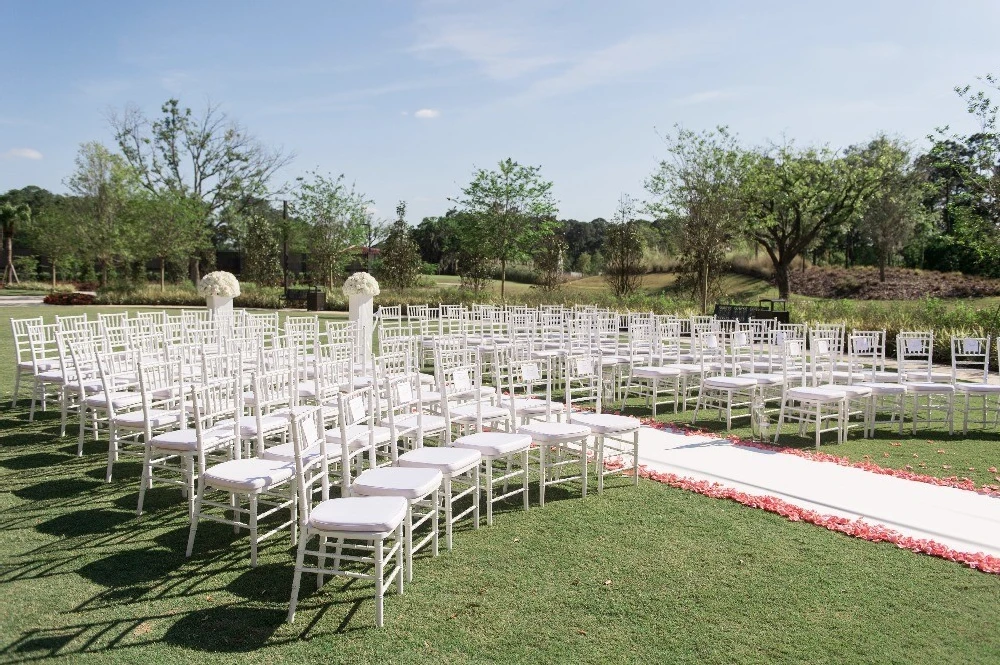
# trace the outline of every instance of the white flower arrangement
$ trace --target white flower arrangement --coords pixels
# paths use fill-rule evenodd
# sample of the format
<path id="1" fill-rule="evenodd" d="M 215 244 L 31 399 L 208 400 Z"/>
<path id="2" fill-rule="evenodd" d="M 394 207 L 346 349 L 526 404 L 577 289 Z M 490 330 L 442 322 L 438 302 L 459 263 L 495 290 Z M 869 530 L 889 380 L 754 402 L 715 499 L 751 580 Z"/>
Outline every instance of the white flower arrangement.
<path id="1" fill-rule="evenodd" d="M 200 281 L 198 287 L 198 292 L 201 297 L 216 296 L 234 298 L 240 296 L 240 287 L 239 282 L 233 274 L 225 271 L 217 271 L 206 274 Z"/>
<path id="2" fill-rule="evenodd" d="M 342 287 L 343 294 L 347 296 L 365 295 L 373 297 L 378 296 L 380 292 L 380 288 L 376 279 L 368 273 L 364 272 L 357 272 L 347 278 Z"/>

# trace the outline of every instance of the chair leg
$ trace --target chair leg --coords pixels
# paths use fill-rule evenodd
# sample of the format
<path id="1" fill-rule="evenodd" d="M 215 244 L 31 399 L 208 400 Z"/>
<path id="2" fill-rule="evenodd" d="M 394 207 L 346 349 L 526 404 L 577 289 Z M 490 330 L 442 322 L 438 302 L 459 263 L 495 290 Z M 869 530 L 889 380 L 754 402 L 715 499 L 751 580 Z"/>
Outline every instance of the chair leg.
<path id="1" fill-rule="evenodd" d="M 257 506 L 257 494 L 249 494 L 249 526 L 250 536 L 251 558 L 251 567 L 256 567 L 257 563 L 258 543 Z"/>
<path id="2" fill-rule="evenodd" d="M 188 542 L 186 550 L 186 557 L 190 557 L 192 553 L 195 540 L 202 503 L 202 497 L 205 491 L 204 483 L 199 482 L 199 491 L 195 501 L 194 514 L 191 523 Z"/>
<path id="3" fill-rule="evenodd" d="M 17 404 L 18 396 L 19 393 L 21 376 L 22 373 L 19 368 L 16 373 L 12 399 L 11 408 L 15 408 Z"/>
<path id="4" fill-rule="evenodd" d="M 144 499 L 148 483 L 151 483 L 151 477 L 152 473 L 151 466 L 151 448 L 147 442 L 145 449 L 140 485 L 137 509 L 137 516 L 141 516 L 143 511 Z M 189 507 L 189 518 L 194 520 L 194 498 L 193 493 L 188 497 Z"/>
<path id="5" fill-rule="evenodd" d="M 116 429 L 113 423 L 111 423 L 109 429 L 109 443 L 108 460 L 106 472 L 106 482 L 110 483 L 112 479 L 113 464 L 117 459 L 118 455 L 117 446 L 117 437 Z"/>
<path id="6" fill-rule="evenodd" d="M 374 566 L 375 588 L 376 618 L 376 624 L 380 629 L 384 624 L 383 610 L 384 611 L 384 539 L 377 539 L 374 543 L 374 551 L 375 559 Z"/>
<path id="7" fill-rule="evenodd" d="M 288 624 L 294 622 L 296 608 L 300 586 L 306 545 L 308 538 L 308 529 L 302 529 L 299 540 L 297 551 L 295 567 L 287 620 Z"/>
<path id="8" fill-rule="evenodd" d="M 493 458 L 486 458 L 486 520 L 488 526 L 492 526 L 493 522 Z"/>

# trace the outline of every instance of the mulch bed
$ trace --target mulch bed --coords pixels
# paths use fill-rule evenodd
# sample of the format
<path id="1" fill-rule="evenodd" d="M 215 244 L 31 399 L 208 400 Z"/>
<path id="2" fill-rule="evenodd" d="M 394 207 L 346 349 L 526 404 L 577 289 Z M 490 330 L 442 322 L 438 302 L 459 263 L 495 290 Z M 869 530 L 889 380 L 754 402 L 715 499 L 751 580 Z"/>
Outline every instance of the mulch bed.
<path id="1" fill-rule="evenodd" d="M 791 291 L 796 294 L 821 298 L 849 298 L 863 300 L 909 300 L 929 297 L 954 298 L 1000 296 L 1000 280 L 961 274 L 898 268 L 887 268 L 885 282 L 880 282 L 877 268 L 863 267 L 847 268 L 833 267 L 812 267 L 803 272 L 796 270 L 791 274 Z"/>

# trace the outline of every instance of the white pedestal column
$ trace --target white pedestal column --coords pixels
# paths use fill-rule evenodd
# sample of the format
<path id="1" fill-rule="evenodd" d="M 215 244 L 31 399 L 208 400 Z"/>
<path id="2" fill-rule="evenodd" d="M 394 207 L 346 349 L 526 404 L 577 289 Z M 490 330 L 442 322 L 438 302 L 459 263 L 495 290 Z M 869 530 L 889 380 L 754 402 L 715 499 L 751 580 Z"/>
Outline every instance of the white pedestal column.
<path id="1" fill-rule="evenodd" d="M 227 318 L 231 319 L 233 314 L 233 298 L 222 296 L 206 296 L 206 305 L 212 313 L 212 317 L 217 320 L 223 318 Z"/>
<path id="2" fill-rule="evenodd" d="M 357 351 L 358 355 L 357 362 L 367 369 L 372 361 L 372 344 L 374 331 L 373 314 L 373 297 L 368 295 L 350 295 L 349 300 L 349 320 L 357 323 L 361 343 Z"/>

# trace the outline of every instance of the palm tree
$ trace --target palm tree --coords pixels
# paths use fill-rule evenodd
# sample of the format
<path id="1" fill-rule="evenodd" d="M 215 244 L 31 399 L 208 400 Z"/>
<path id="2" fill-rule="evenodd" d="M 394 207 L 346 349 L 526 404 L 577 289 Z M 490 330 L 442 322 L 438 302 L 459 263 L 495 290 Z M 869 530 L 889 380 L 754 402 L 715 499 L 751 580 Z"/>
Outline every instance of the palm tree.
<path id="1" fill-rule="evenodd" d="M 6 263 L 1 280 L 2 284 L 20 283 L 13 262 L 13 239 L 19 222 L 26 223 L 30 221 L 31 215 L 31 208 L 26 204 L 14 205 L 10 203 L 0 204 L 0 237 L 6 239 Z"/>

